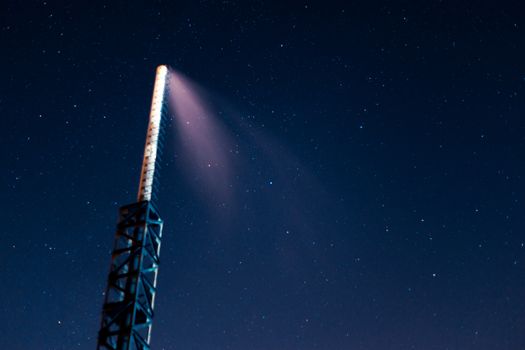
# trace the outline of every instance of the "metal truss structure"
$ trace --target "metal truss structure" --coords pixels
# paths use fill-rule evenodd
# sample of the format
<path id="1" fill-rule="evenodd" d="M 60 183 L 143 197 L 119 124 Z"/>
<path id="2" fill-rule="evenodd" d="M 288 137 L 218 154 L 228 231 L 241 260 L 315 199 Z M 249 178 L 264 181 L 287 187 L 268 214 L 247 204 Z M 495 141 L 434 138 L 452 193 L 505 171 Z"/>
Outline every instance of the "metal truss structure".
<path id="1" fill-rule="evenodd" d="M 155 297 L 157 275 L 159 266 L 159 256 L 163 223 L 157 211 L 148 200 L 121 207 L 115 240 L 103 311 L 102 323 L 99 335 L 98 349 L 125 350 L 144 350 L 149 349 Z"/>
<path id="2" fill-rule="evenodd" d="M 137 202 L 120 208 L 116 233 L 103 309 L 101 326 L 98 337 L 97 350 L 149 350 L 157 279 L 163 222 L 152 201 L 156 200 L 157 174 L 163 141 L 166 105 L 166 93 L 169 76 L 169 72 L 166 66 L 159 66 L 157 70 L 149 121 L 142 167 Z"/>

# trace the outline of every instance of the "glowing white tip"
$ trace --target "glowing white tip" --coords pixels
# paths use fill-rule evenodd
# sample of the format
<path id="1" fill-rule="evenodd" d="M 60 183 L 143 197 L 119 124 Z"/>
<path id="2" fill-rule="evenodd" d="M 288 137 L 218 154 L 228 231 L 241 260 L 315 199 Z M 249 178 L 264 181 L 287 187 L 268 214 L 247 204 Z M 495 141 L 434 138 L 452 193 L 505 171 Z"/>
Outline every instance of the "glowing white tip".
<path id="1" fill-rule="evenodd" d="M 154 178 L 160 128 L 161 122 L 162 110 L 166 93 L 167 82 L 169 74 L 168 69 L 164 64 L 157 67 L 153 94 L 150 112 L 148 129 L 147 134 L 142 167 L 138 195 L 138 201 L 151 200 L 153 182 Z"/>

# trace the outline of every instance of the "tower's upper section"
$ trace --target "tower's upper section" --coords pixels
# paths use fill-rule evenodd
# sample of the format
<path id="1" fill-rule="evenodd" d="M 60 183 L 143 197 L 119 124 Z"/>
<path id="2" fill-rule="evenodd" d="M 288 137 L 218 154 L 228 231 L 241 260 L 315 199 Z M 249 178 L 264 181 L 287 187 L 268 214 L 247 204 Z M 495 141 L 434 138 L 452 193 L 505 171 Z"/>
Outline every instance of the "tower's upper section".
<path id="1" fill-rule="evenodd" d="M 167 96 L 167 90 L 169 75 L 169 71 L 166 65 L 161 65 L 157 67 L 150 113 L 145 147 L 138 194 L 138 201 L 151 200 L 153 189 L 155 174 L 155 170 L 158 152 L 161 123 L 163 110 Z"/>

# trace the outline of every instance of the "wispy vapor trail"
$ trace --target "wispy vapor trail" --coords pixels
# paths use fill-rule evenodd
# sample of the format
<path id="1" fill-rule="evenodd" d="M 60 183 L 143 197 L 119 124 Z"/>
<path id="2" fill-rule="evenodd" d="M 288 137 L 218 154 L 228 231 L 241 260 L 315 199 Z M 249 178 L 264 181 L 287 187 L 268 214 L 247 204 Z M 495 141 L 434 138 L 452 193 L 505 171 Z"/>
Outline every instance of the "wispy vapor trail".
<path id="1" fill-rule="evenodd" d="M 184 173 L 190 177 L 190 183 L 196 186 L 199 193 L 206 197 L 207 202 L 222 206 L 229 206 L 232 199 L 232 178 L 231 158 L 232 141 L 228 133 L 212 110 L 203 99 L 204 94 L 196 84 L 179 72 L 172 69 L 170 77 L 170 103 L 175 115 L 175 123 L 181 148 L 180 156 L 184 167 Z"/>
<path id="2" fill-rule="evenodd" d="M 330 236 L 325 231 L 320 238 L 319 223 L 313 220 L 320 215 L 329 216 L 337 212 L 333 198 L 318 181 L 308 168 L 287 146 L 255 125 L 252 118 L 243 116 L 225 100 L 210 94 L 179 72 L 171 70 L 170 87 L 170 102 L 174 112 L 174 124 L 177 130 L 177 137 L 179 164 L 178 168 L 188 179 L 188 184 L 194 187 L 206 206 L 212 207 L 211 214 L 213 219 L 220 222 L 221 232 L 226 232 L 225 228 L 234 223 L 238 226 L 243 225 L 251 230 L 252 223 L 259 222 L 259 229 L 265 233 L 267 239 L 274 237 L 277 241 L 282 239 L 281 233 L 295 232 L 294 237 L 300 241 L 292 241 L 286 252 L 282 251 L 284 260 L 288 261 L 295 256 L 308 260 L 309 251 L 318 242 Z M 261 215 L 269 219 L 260 224 Z M 241 232 L 237 229 L 230 232 Z M 286 247 L 286 242 L 280 246 Z M 305 249 L 298 249 L 301 245 Z"/>

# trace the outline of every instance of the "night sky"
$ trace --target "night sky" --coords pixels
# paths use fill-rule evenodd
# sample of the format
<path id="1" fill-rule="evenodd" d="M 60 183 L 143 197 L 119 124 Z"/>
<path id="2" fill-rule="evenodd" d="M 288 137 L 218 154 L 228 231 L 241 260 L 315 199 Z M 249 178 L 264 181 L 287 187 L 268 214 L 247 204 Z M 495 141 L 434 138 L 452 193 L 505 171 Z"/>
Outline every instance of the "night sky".
<path id="1" fill-rule="evenodd" d="M 168 127 L 157 207 L 165 220 L 152 344 L 152 349 L 306 350 L 525 349 L 525 99 L 525 9 L 519 2 L 429 1 L 350 2 L 155 1 L 63 2 L 3 1 L 0 7 L 0 106 L 1 218 L 0 249 L 0 349 L 95 349 L 119 206 L 135 202 L 156 65 L 168 64 L 197 84 L 223 133 L 213 148 L 228 158 L 228 172 L 190 166 L 192 145 L 182 145 L 175 115 Z"/>

